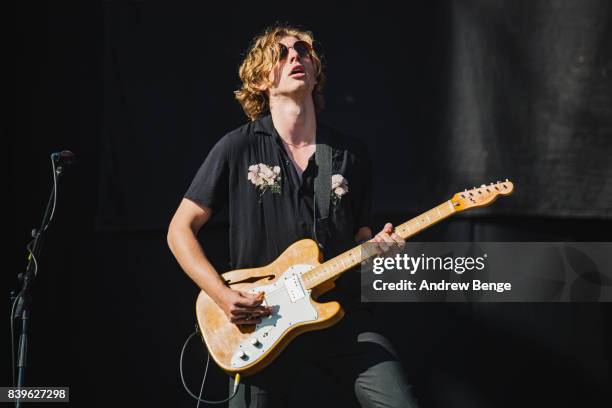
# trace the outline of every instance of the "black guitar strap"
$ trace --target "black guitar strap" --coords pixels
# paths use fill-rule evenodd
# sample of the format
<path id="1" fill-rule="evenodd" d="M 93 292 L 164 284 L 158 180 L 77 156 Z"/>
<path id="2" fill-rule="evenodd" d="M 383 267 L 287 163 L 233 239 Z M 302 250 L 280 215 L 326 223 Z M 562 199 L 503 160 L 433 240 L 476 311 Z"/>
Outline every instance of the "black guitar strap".
<path id="1" fill-rule="evenodd" d="M 331 191 L 332 155 L 332 148 L 323 137 L 316 147 L 315 156 L 315 160 L 317 167 L 317 172 L 314 182 L 314 189 L 315 203 L 314 214 L 315 218 L 314 223 L 314 235 L 321 249 L 323 249 L 330 235 L 329 226 L 329 216 Z"/>

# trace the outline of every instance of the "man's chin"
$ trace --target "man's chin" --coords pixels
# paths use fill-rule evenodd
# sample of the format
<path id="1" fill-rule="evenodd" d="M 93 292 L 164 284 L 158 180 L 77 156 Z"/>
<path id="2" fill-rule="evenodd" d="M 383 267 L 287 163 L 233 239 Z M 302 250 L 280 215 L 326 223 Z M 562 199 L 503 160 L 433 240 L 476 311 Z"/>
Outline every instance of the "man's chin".
<path id="1" fill-rule="evenodd" d="M 278 92 L 278 95 L 282 95 L 294 99 L 299 99 L 309 95 L 313 92 L 310 90 L 306 83 L 298 84 L 298 86 L 294 86 L 288 87 L 282 91 Z"/>

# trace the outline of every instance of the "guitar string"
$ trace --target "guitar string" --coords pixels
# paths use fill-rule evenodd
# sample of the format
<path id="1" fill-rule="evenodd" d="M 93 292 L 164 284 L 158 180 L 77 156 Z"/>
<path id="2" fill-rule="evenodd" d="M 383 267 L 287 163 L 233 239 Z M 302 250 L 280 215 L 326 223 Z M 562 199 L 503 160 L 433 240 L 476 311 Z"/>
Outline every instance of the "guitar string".
<path id="1" fill-rule="evenodd" d="M 441 215 L 440 212 L 440 208 L 446 208 L 447 201 L 404 223 L 399 225 L 397 229 L 403 233 L 407 228 L 409 232 L 416 233 L 423 229 L 424 229 L 419 221 L 421 217 L 426 216 L 428 222 L 423 221 L 423 225 L 433 225 L 432 218 L 435 220 L 434 214 L 429 214 L 436 209 L 438 213 L 437 215 L 438 221 L 443 219 L 452 214 L 446 214 L 446 217 Z M 270 292 L 265 292 L 267 297 L 268 296 L 285 289 L 283 286 Z M 345 260 L 347 256 L 353 262 L 355 261 L 351 258 L 355 255 L 349 253 L 354 250 L 347 251 L 343 257 Z M 340 259 L 333 265 L 334 269 L 340 262 L 343 267 L 346 267 L 344 260 Z M 327 275 L 330 272 L 327 267 L 320 270 Z M 305 274 L 311 272 L 315 269 L 320 267 L 321 265 L 320 265 L 303 273 Z M 316 240 L 316 220 L 314 221 L 315 235 Z M 368 254 L 365 258 L 368 258 L 372 255 Z M 356 264 L 347 268 L 348 269 L 356 265 Z M 413 225 L 409 225 L 416 223 L 416 227 Z M 300 279 L 303 286 L 304 282 Z M 318 277 L 318 274 L 314 275 Z M 326 262 L 332 261 L 330 260 Z"/>
<path id="2" fill-rule="evenodd" d="M 413 228 L 417 233 L 420 226 L 419 218 L 425 216 L 427 217 L 429 222 L 426 224 L 433 224 L 429 213 L 434 210 L 445 205 L 446 202 L 427 211 L 414 219 L 408 221 L 398 226 L 398 230 L 401 229 L 403 233 L 407 227 L 410 233 Z M 355 249 L 346 252 L 343 257 L 336 262 L 332 264 L 334 269 L 339 264 L 346 268 L 345 262 L 346 258 L 348 257 L 350 261 L 354 262 L 353 258 L 355 255 L 349 253 Z M 266 297 L 279 292 L 287 289 L 284 287 L 280 287 L 269 292 L 265 292 Z M 325 268 L 321 268 L 321 272 L 324 274 L 330 274 L 329 266 Z M 325 264 L 323 264 L 315 267 L 303 273 L 308 273 Z M 371 254 L 367 254 L 364 259 L 370 258 Z M 417 226 L 410 226 L 411 221 L 413 225 L 416 221 Z M 438 215 L 439 220 L 445 218 L 438 214 Z M 347 268 L 349 269 L 357 265 L 355 263 L 353 266 Z M 304 282 L 300 279 L 300 280 L 304 287 Z M 315 276 L 316 278 L 319 274 L 318 272 Z M 363 250 L 363 246 L 359 247 Z M 325 263 L 332 261 L 330 260 Z M 316 231 L 315 236 L 316 238 Z"/>
<path id="3" fill-rule="evenodd" d="M 282 286 L 278 288 L 268 292 L 264 292 L 267 296 L 286 290 L 286 288 Z M 326 271 L 325 274 L 329 274 L 330 272 L 327 268 L 323 268 L 322 271 Z M 307 271 L 303 274 L 313 271 L 316 267 Z M 339 261 L 342 265 L 342 266 L 347 267 L 345 266 L 343 261 Z M 302 286 L 305 286 L 303 281 L 300 279 Z M 335 263 L 334 268 L 339 263 Z M 349 268 L 346 269 L 350 269 L 350 266 Z M 314 276 L 318 276 L 318 273 L 317 275 Z"/>

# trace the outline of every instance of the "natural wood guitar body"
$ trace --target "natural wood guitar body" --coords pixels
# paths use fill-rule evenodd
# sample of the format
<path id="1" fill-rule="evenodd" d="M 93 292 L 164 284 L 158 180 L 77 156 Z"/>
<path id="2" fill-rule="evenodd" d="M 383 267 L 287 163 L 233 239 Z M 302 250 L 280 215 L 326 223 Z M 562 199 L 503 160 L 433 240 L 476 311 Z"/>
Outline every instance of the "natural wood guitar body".
<path id="1" fill-rule="evenodd" d="M 270 364 L 291 341 L 300 334 L 309 331 L 327 328 L 341 320 L 344 314 L 343 310 L 338 302 L 319 303 L 313 300 L 312 303 L 317 311 L 318 316 L 316 320 L 298 324 L 289 329 L 276 343 L 274 347 L 270 348 L 260 360 L 244 367 L 237 369 L 231 366 L 231 360 L 234 350 L 251 336 L 256 326 L 252 325 L 239 327 L 229 321 L 225 314 L 205 292 L 201 290 L 196 303 L 196 312 L 199 325 L 210 354 L 218 365 L 228 373 L 240 372 L 243 376 L 253 374 Z M 287 269 L 296 264 L 306 264 L 316 266 L 320 264 L 321 255 L 317 244 L 309 239 L 304 239 L 294 243 L 283 252 L 277 259 L 267 266 L 257 268 L 236 270 L 224 273 L 222 277 L 232 289 L 246 291 L 267 284 L 275 283 Z M 312 300 L 334 287 L 333 281 L 326 284 L 320 285 L 312 291 Z"/>

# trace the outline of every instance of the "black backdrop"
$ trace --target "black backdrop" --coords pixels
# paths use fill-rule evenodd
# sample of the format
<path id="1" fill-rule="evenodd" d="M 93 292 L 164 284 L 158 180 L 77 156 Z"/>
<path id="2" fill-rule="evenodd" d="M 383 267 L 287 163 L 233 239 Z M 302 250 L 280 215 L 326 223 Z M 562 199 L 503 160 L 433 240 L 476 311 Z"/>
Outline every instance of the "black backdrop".
<path id="1" fill-rule="evenodd" d="M 193 305 L 197 291 L 176 265 L 165 244 L 165 228 L 189 181 L 215 140 L 246 120 L 231 92 L 238 87 L 237 67 L 252 35 L 276 20 L 292 22 L 314 31 L 326 59 L 328 76 L 326 121 L 367 142 L 375 159 L 377 228 L 385 221 L 399 222 L 445 199 L 460 188 L 508 177 L 517 183 L 517 194 L 474 216 L 458 217 L 421 235 L 420 240 L 609 240 L 612 188 L 609 180 L 612 124 L 612 75 L 610 7 L 606 1 L 508 2 L 507 1 L 413 2 L 401 11 L 396 3 L 372 3 L 252 6 L 232 4 L 118 2 L 72 5 L 16 5 L 15 122 L 6 132 L 11 147 L 9 181 L 11 244 L 2 287 L 16 287 L 14 277 L 23 267 L 23 250 L 30 227 L 38 224 L 51 183 L 47 153 L 70 147 L 80 158 L 62 180 L 58 210 L 41 258 L 33 311 L 30 384 L 72 386 L 73 406 L 193 406 L 181 388 L 177 369 L 178 351 L 194 324 Z M 610 307 L 606 304 L 403 304 L 379 305 L 423 406 L 600 406 L 610 397 Z M 227 225 L 220 216 L 204 230 L 201 240 L 221 271 L 227 260 Z M 196 346 L 189 353 L 188 375 L 193 389 L 200 385 L 203 351 Z M 223 397 L 226 378 L 215 367 L 209 379 L 208 396 Z M 2 361 L 11 360 L 7 346 Z"/>

